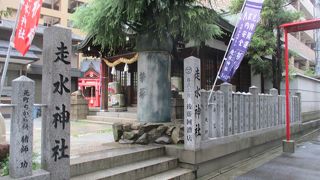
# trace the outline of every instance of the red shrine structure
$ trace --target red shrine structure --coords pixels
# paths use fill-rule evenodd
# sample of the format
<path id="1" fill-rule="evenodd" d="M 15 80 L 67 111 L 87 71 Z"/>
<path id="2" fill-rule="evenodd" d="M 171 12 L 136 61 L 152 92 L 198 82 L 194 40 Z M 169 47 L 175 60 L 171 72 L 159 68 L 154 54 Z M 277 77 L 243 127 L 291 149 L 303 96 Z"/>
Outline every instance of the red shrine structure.
<path id="1" fill-rule="evenodd" d="M 289 93 L 290 95 L 289 88 L 289 59 L 288 40 L 288 33 L 303 31 L 315 29 L 319 29 L 320 27 L 320 19 L 310 19 L 312 20 L 308 20 L 295 22 L 283 24 L 279 27 L 284 30 L 285 52 L 284 51 L 285 56 L 285 60 L 284 58 L 285 64 L 285 72 L 286 78 L 285 76 L 286 102 L 286 140 L 290 142 L 290 135 L 291 137 L 290 130 L 290 108 Z"/>
<path id="2" fill-rule="evenodd" d="M 87 59 L 81 62 L 81 71 L 84 75 L 83 74 L 83 78 L 79 78 L 78 83 L 78 89 L 81 89 L 85 97 L 85 98 L 88 102 L 88 106 L 91 107 L 100 107 L 100 101 L 101 95 L 100 88 L 101 84 L 100 69 L 100 60 L 89 60 Z"/>

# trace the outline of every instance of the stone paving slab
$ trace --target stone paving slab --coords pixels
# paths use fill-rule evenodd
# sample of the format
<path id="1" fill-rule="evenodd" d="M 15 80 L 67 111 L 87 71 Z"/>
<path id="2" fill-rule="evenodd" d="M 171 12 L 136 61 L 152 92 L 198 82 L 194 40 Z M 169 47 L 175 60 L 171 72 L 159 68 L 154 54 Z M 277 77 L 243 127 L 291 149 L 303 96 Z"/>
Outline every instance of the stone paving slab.
<path id="1" fill-rule="evenodd" d="M 294 154 L 284 154 L 272 160 L 267 163 L 252 170 L 234 179 L 238 180 L 289 180 L 287 179 L 294 180 L 306 179 L 311 180 L 316 180 L 320 179 L 320 135 L 318 137 L 310 141 L 303 143 L 299 146 Z"/>

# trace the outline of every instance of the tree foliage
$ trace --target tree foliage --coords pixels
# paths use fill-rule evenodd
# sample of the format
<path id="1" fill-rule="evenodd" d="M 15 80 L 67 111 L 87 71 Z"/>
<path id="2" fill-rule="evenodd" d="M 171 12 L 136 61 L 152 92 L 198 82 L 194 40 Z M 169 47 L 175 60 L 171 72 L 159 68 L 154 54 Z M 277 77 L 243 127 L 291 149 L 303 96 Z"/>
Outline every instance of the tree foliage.
<path id="1" fill-rule="evenodd" d="M 256 74 L 262 73 L 266 76 L 277 76 L 272 73 L 271 69 L 280 67 L 272 67 L 272 62 L 265 57 L 271 57 L 276 55 L 277 50 L 282 51 L 277 46 L 277 41 L 281 41 L 277 37 L 277 31 L 275 31 L 280 25 L 289 22 L 299 19 L 299 17 L 302 15 L 298 12 L 289 11 L 284 8 L 289 3 L 292 1 L 284 0 L 264 0 L 263 8 L 261 12 L 261 20 L 258 26 L 254 35 L 248 51 L 247 55 L 250 59 L 249 63 L 252 65 L 253 69 Z M 232 0 L 230 9 L 232 13 L 237 13 L 241 10 L 244 0 Z"/>
<path id="2" fill-rule="evenodd" d="M 189 40 L 195 40 L 198 42 L 210 39 L 221 34 L 220 28 L 215 24 L 218 16 L 214 11 L 195 4 L 197 0 L 93 0 L 86 5 L 77 9 L 72 18 L 75 25 L 85 32 L 90 33 L 95 35 L 94 44 L 103 46 L 101 48 L 114 48 L 125 45 L 127 37 L 130 37 L 137 40 L 137 36 L 148 34 L 159 41 L 167 39 L 163 37 L 169 37 L 173 41 L 178 39 Z"/>

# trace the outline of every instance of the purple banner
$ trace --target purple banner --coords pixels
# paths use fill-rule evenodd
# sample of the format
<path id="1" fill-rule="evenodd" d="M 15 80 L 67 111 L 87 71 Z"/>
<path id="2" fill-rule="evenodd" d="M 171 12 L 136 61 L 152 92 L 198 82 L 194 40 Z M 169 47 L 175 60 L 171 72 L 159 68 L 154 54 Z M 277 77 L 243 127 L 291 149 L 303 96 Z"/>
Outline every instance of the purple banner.
<path id="1" fill-rule="evenodd" d="M 239 67 L 246 53 L 254 33 L 257 25 L 260 19 L 260 13 L 262 8 L 263 0 L 247 0 L 244 8 L 242 14 L 241 18 L 238 23 L 234 34 L 231 38 L 231 44 L 227 52 L 226 51 L 225 61 L 218 77 L 220 79 L 223 81 L 229 81 L 235 73 Z"/>

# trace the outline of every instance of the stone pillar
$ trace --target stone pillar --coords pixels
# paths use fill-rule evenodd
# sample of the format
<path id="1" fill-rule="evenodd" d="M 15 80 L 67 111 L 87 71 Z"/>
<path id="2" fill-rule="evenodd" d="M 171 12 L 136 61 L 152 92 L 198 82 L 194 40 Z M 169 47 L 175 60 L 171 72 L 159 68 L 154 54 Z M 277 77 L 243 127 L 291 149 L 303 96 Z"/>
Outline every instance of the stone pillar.
<path id="1" fill-rule="evenodd" d="M 263 103 L 263 94 L 259 94 L 259 128 L 257 129 L 261 129 L 264 128 L 264 118 Z"/>
<path id="2" fill-rule="evenodd" d="M 254 130 L 255 120 L 253 118 L 254 109 L 257 107 L 254 105 L 253 96 L 251 93 L 247 93 L 249 97 L 249 103 L 250 101 L 249 110 L 249 118 L 250 116 L 249 121 L 249 130 L 252 131 Z"/>
<path id="3" fill-rule="evenodd" d="M 239 97 L 240 95 L 239 102 L 239 114 L 240 112 L 239 118 L 240 116 L 239 123 L 239 132 L 242 133 L 245 131 L 244 128 L 245 111 L 245 109 L 244 104 L 245 106 L 244 96 L 243 94 L 239 92 Z"/>
<path id="4" fill-rule="evenodd" d="M 200 59 L 193 57 L 189 57 L 184 60 L 184 118 L 184 145 L 185 149 L 190 150 L 195 150 L 200 148 L 201 134 L 202 130 L 201 129 L 201 105 L 200 80 L 201 74 L 200 63 Z"/>
<path id="5" fill-rule="evenodd" d="M 13 109 L 11 124 L 10 143 L 10 158 L 9 163 L 10 169 L 10 173 L 9 173 L 12 178 L 19 178 L 28 176 L 32 175 L 32 166 L 33 132 L 33 122 L 32 113 L 34 101 L 35 84 L 34 81 L 24 76 L 22 76 L 12 81 L 12 87 L 13 91 L 12 98 L 12 104 L 16 105 Z"/>
<path id="6" fill-rule="evenodd" d="M 169 53 L 165 52 L 139 52 L 138 67 L 138 121 L 143 122 L 170 122 L 171 118 L 171 85 L 170 81 L 171 69 L 171 57 Z"/>
<path id="7" fill-rule="evenodd" d="M 44 62 L 43 66 L 42 87 L 42 102 L 48 106 L 44 108 L 42 128 L 42 160 L 42 168 L 50 172 L 50 176 L 51 180 L 70 179 L 70 101 L 71 79 L 70 74 L 72 50 L 71 43 L 71 30 L 58 27 L 51 27 L 44 30 L 43 55 Z"/>
<path id="8" fill-rule="evenodd" d="M 279 112 L 278 103 L 279 105 L 278 100 L 278 90 L 274 88 L 273 87 L 270 91 L 271 96 L 272 94 L 273 102 L 273 106 L 274 112 L 273 110 L 274 122 L 274 126 L 278 126 L 279 124 Z"/>
<path id="9" fill-rule="evenodd" d="M 249 88 L 249 92 L 253 95 L 251 97 L 253 104 L 253 106 L 251 108 L 252 113 L 252 117 L 253 129 L 255 130 L 259 129 L 260 124 L 259 121 L 259 103 L 258 88 L 255 86 L 253 86 Z"/>
<path id="10" fill-rule="evenodd" d="M 267 127 L 272 127 L 273 123 L 272 108 L 272 95 L 269 94 L 266 96 L 267 100 L 267 108 L 268 106 L 267 115 Z"/>
<path id="11" fill-rule="evenodd" d="M 264 94 L 263 99 L 264 99 L 263 102 L 264 114 L 263 112 L 264 118 L 264 128 L 267 128 L 268 126 L 268 95 L 266 94 Z"/>
<path id="12" fill-rule="evenodd" d="M 218 118 L 217 97 L 217 93 L 215 92 L 213 92 L 210 100 L 208 108 L 209 115 L 209 136 L 210 138 L 214 138 L 217 137 L 218 133 L 217 126 Z"/>
<path id="13" fill-rule="evenodd" d="M 249 95 L 245 93 L 243 93 L 244 99 L 244 131 L 246 132 L 250 130 L 250 106 Z"/>
<path id="14" fill-rule="evenodd" d="M 200 91 L 201 95 L 201 118 L 200 116 L 201 122 L 201 134 L 202 140 L 205 140 L 209 138 L 209 120 L 208 102 L 209 94 L 210 92 L 205 91 L 207 90 L 202 90 Z"/>
<path id="15" fill-rule="evenodd" d="M 224 109 L 225 111 L 224 104 L 224 93 L 222 91 L 218 91 L 216 92 L 217 100 L 217 117 L 218 117 L 216 122 L 217 126 L 217 136 L 219 137 L 223 137 L 225 133 L 224 134 L 225 126 L 225 118 Z"/>
<path id="16" fill-rule="evenodd" d="M 232 135 L 233 128 L 232 125 L 233 124 L 232 119 L 232 85 L 228 83 L 223 83 L 221 86 L 221 90 L 224 94 L 224 109 L 225 109 L 224 113 L 225 118 L 225 122 L 224 127 L 225 125 L 224 134 L 225 136 Z"/>
<path id="17" fill-rule="evenodd" d="M 239 111 L 240 107 L 240 93 L 238 92 L 233 94 L 233 114 L 234 130 L 234 134 L 236 134 L 240 132 L 239 130 L 240 128 L 239 129 L 240 123 L 240 115 Z"/>

